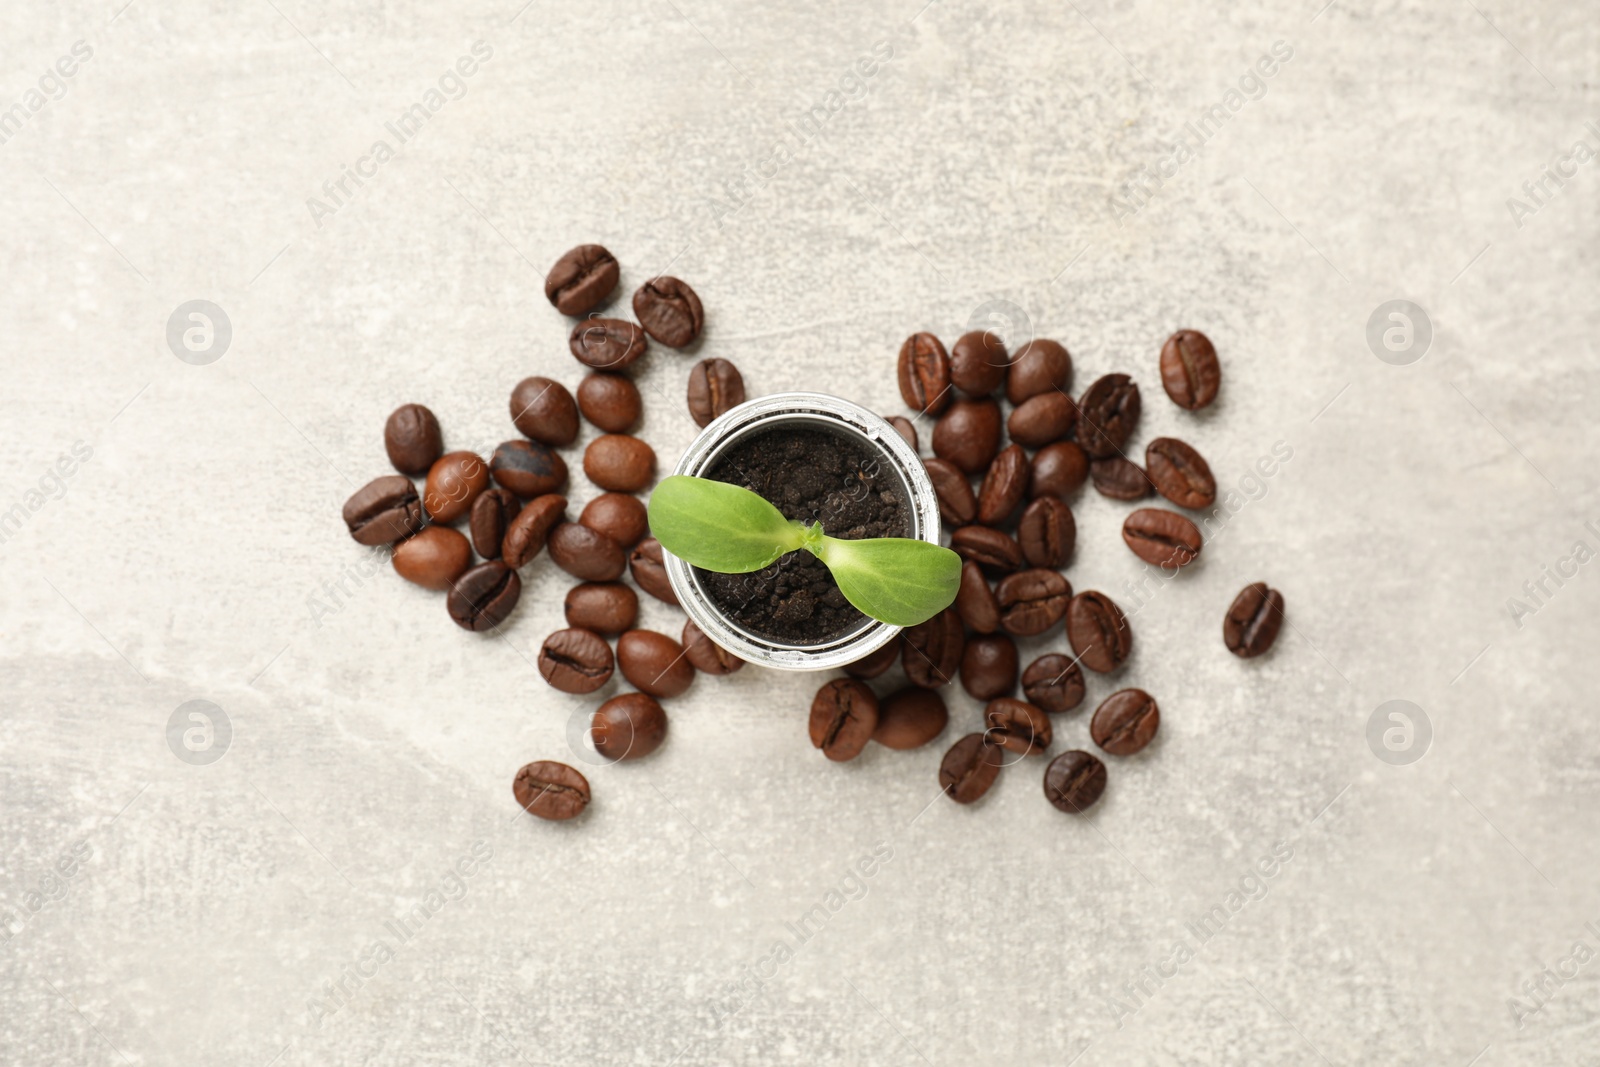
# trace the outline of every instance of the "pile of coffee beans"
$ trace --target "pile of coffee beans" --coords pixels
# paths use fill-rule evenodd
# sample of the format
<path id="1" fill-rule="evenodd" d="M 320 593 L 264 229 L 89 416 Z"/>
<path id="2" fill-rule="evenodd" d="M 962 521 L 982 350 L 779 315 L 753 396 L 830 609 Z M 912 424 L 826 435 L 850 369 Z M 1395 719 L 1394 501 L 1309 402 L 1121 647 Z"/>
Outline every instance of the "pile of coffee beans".
<path id="1" fill-rule="evenodd" d="M 632 433 L 644 413 L 640 390 L 627 372 L 654 342 L 681 350 L 699 338 L 705 319 L 699 296 L 676 277 L 652 277 L 632 295 L 636 322 L 591 314 L 612 296 L 622 272 L 609 250 L 594 244 L 573 248 L 559 259 L 546 278 L 545 295 L 559 312 L 579 319 L 568 336 L 569 351 L 588 371 L 574 394 L 549 377 L 526 377 L 510 391 L 509 418 L 521 436 L 499 444 L 488 458 L 468 450 L 446 452 L 439 420 L 425 405 L 405 404 L 388 417 L 384 446 L 397 474 L 379 476 L 350 497 L 343 514 L 351 536 L 362 545 L 392 545 L 392 565 L 404 579 L 445 594 L 449 618 L 467 631 L 495 631 L 512 614 L 522 593 L 522 572 L 543 554 L 578 581 L 565 596 L 566 628 L 548 636 L 537 657 L 538 670 L 548 684 L 571 695 L 593 693 L 618 671 L 635 689 L 612 697 L 595 710 L 590 734 L 600 755 L 616 760 L 643 758 L 665 738 L 668 720 L 660 702 L 686 691 L 697 672 L 724 675 L 744 665 L 686 622 L 681 639 L 635 627 L 640 602 L 624 573 L 644 592 L 676 606 L 639 492 L 654 482 L 658 465 L 654 449 Z M 519 770 L 512 790 L 520 807 L 545 819 L 569 819 L 583 812 L 590 799 L 589 784 L 581 773 L 562 763 L 538 760 Z M 725 359 L 706 359 L 689 371 L 686 394 L 689 413 L 701 427 L 745 399 L 739 370 Z M 583 420 L 600 431 L 580 456 L 583 476 L 602 491 L 571 521 L 566 495 L 572 472 L 561 451 L 576 442 Z"/>
<path id="2" fill-rule="evenodd" d="M 1135 503 L 1157 494 L 1185 511 L 1212 507 L 1217 485 L 1204 456 L 1182 439 L 1158 436 L 1145 446 L 1142 466 L 1127 454 L 1143 412 L 1139 386 L 1128 374 L 1105 374 L 1074 399 L 1071 355 L 1056 340 L 1033 339 L 1012 354 L 994 333 L 974 330 L 947 349 L 933 333 L 914 333 L 900 348 L 897 368 L 900 393 L 917 418 L 889 417 L 913 450 L 919 447 L 918 421 L 932 418 L 931 455 L 924 459 L 953 548 L 964 561 L 955 605 L 858 662 L 819 689 L 811 707 L 810 740 L 830 760 L 851 760 L 872 740 L 897 750 L 925 745 L 944 732 L 950 713 L 938 689 L 955 680 L 984 707 L 981 729 L 963 735 L 947 752 L 938 771 L 941 789 L 958 804 L 983 797 L 1006 765 L 1049 753 L 1056 733 L 1050 717 L 1077 709 L 1087 692 L 1083 667 L 1100 674 L 1116 673 L 1130 657 L 1133 631 L 1114 600 L 1094 589 L 1075 592 L 1062 572 L 1074 553 L 1077 529 L 1070 501 L 1087 483 L 1107 498 Z M 1144 562 L 1173 572 L 1200 556 L 1204 541 L 1194 521 L 1172 508 L 1144 506 L 1126 515 L 1121 534 L 1128 548 Z M 1220 364 L 1209 338 L 1183 329 L 1164 342 L 1159 360 L 1161 382 L 1172 402 L 1190 412 L 1214 401 L 1221 382 Z M 1120 758 L 1140 753 L 1157 735 L 1161 711 L 1152 695 L 1131 686 L 1106 695 L 1090 718 L 1089 737 L 1101 752 Z M 1283 596 L 1257 582 L 1241 592 L 1225 615 L 1224 642 L 1239 657 L 1259 656 L 1271 647 L 1283 618 Z M 1109 775 L 1099 755 L 1071 748 L 1050 759 L 1043 777 L 1045 798 L 1061 812 L 1083 813 L 1101 797 Z M 1060 626 L 1072 654 L 1046 652 L 1022 669 L 1015 638 L 1047 635 Z M 866 683 L 889 670 L 899 660 L 908 685 L 880 699 Z"/>

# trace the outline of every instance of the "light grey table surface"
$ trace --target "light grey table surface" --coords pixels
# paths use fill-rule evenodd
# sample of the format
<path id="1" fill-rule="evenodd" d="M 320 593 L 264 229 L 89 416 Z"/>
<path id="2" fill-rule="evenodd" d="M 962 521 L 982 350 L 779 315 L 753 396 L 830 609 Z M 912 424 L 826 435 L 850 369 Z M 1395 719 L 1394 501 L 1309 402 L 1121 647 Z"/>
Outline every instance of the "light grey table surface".
<path id="1" fill-rule="evenodd" d="M 0 749 L 0 1062 L 20 1064 L 1399 1064 L 1592 1064 L 1600 1043 L 1596 602 L 1596 212 L 1600 141 L 1600 28 L 1591 5 L 1554 3 L 974 4 L 517 3 L 83 2 L 8 4 L 0 18 L 0 200 L 4 205 Z M 708 329 L 693 354 L 657 348 L 641 367 L 647 438 L 668 466 L 696 432 L 682 401 L 694 358 L 735 360 L 753 393 L 818 388 L 898 413 L 892 357 L 905 334 L 992 321 L 1069 345 L 1079 388 L 1116 369 L 1145 386 L 1141 445 L 1161 433 L 1192 440 L 1235 495 L 1202 560 L 1135 612 L 1136 654 L 1118 678 L 1092 678 L 1087 708 L 1121 684 L 1148 688 L 1165 712 L 1158 743 L 1112 765 L 1109 791 L 1090 817 L 1064 817 L 1041 798 L 1041 762 L 1013 768 L 971 809 L 936 797 L 936 766 L 979 709 L 959 692 L 940 744 L 830 765 L 807 742 L 804 715 L 819 678 L 748 670 L 672 700 L 668 745 L 638 764 L 592 767 L 580 739 L 592 701 L 555 694 L 530 666 L 570 580 L 541 561 L 501 638 L 470 635 L 346 536 L 338 509 L 352 489 L 386 470 L 380 426 L 398 402 L 431 405 L 453 447 L 488 447 L 508 436 L 507 392 L 529 373 L 579 381 L 541 274 L 567 246 L 597 239 L 623 261 L 620 297 L 668 267 L 704 297 Z M 1136 608 L 1119 504 L 1084 492 L 1071 580 Z M 1167 402 L 1154 369 L 1161 339 L 1183 325 L 1214 337 L 1226 368 L 1220 401 L 1196 417 Z M 1237 588 L 1259 578 L 1285 591 L 1292 623 L 1269 658 L 1244 664 L 1223 650 L 1219 620 Z M 540 824 L 512 804 L 514 770 L 539 757 L 585 767 L 596 799 L 579 823 Z M 167 343 L 168 320 L 192 299 L 220 307 L 232 338 L 184 362 Z M 179 760 L 167 740 L 169 718 L 195 699 L 219 707 L 209 766 Z M 1369 722 L 1392 699 L 1415 704 L 1410 751 L 1369 745 Z M 1368 320 L 1390 300 L 1414 301 L 1412 346 L 1369 346 Z M 1083 712 L 1058 719 L 1058 748 L 1088 745 Z M 385 124 L 438 103 L 404 143 Z M 649 601 L 644 623 L 676 633 L 681 615 Z M 1293 454 L 1261 479 L 1250 472 L 1276 446 Z M 481 40 L 471 76 L 440 79 Z"/>

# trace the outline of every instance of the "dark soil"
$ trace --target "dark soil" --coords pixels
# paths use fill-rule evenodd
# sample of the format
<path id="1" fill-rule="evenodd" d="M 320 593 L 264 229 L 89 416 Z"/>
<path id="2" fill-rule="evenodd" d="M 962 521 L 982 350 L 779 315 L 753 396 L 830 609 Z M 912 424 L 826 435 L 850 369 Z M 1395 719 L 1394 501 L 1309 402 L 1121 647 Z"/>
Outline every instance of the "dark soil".
<path id="1" fill-rule="evenodd" d="M 910 536 L 910 508 L 894 470 L 871 446 L 854 438 L 824 430 L 784 428 L 757 434 L 740 441 L 721 455 L 706 476 L 750 489 L 774 504 L 788 519 L 821 523 L 825 535 L 845 539 Z M 696 571 L 707 594 L 736 623 L 755 634 L 792 643 L 821 643 L 855 627 L 866 617 L 845 599 L 824 564 L 804 549 L 787 554 L 763 571 L 745 574 L 720 574 Z"/>

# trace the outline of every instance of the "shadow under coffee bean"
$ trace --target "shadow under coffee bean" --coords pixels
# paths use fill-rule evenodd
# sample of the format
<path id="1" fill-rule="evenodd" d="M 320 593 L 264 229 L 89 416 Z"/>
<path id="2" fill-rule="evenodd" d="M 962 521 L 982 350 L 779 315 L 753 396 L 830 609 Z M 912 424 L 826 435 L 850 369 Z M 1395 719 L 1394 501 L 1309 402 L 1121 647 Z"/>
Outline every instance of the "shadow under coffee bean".
<path id="1" fill-rule="evenodd" d="M 735 442 L 713 461 L 705 476 L 747 488 L 771 502 L 786 518 L 807 523 L 820 522 L 826 535 L 843 539 L 911 536 L 911 505 L 891 464 L 864 442 L 824 429 L 781 427 L 755 433 Z M 737 625 L 760 637 L 799 645 L 826 642 L 861 625 L 867 618 L 846 600 L 826 566 L 806 550 L 796 550 L 760 572 L 721 575 L 696 568 L 695 575 L 709 598 Z"/>

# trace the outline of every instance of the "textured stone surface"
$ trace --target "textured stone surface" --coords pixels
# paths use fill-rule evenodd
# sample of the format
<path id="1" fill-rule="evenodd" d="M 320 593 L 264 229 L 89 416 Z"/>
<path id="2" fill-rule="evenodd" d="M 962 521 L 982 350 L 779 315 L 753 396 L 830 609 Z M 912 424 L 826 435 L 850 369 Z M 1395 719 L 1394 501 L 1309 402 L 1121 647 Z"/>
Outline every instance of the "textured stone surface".
<path id="1" fill-rule="evenodd" d="M 0 143 L 3 514 L 21 505 L 0 546 L 0 909 L 0 1062 L 67 1064 L 584 1063 L 1583 1064 L 1600 1042 L 1599 962 L 1567 960 L 1577 941 L 1600 952 L 1594 566 L 1533 599 L 1522 590 L 1597 533 L 1596 208 L 1600 163 L 1586 163 L 1540 207 L 1522 188 L 1579 139 L 1598 149 L 1600 26 L 1580 4 L 983 4 L 825 5 L 468 3 L 69 3 L 5 7 L 0 111 L 22 103 L 23 125 Z M 1134 615 L 1134 659 L 1057 725 L 1056 750 L 1087 745 L 1088 711 L 1115 687 L 1138 684 L 1162 703 L 1161 737 L 1137 758 L 1111 759 L 1107 795 L 1088 818 L 1063 817 L 1041 797 L 1042 760 L 1014 767 L 970 810 L 935 796 L 941 751 L 980 720 L 964 694 L 936 745 L 830 765 L 806 741 L 806 710 L 819 679 L 747 669 L 671 700 L 668 743 L 638 764 L 589 766 L 571 749 L 598 700 L 554 693 L 532 665 L 570 580 L 541 560 L 501 637 L 469 634 L 345 535 L 338 508 L 354 487 L 386 470 L 382 420 L 405 400 L 431 406 L 451 448 L 487 449 L 511 435 L 505 397 L 526 374 L 580 380 L 540 272 L 579 241 L 603 241 L 623 263 L 616 314 L 640 281 L 669 267 L 703 296 L 707 331 L 691 353 L 654 348 L 640 368 L 647 438 L 667 468 L 696 432 L 683 403 L 689 365 L 706 354 L 737 362 L 751 394 L 815 387 L 900 412 L 891 359 L 904 335 L 927 328 L 950 342 L 993 300 L 1073 351 L 1077 390 L 1112 369 L 1134 374 L 1146 400 L 1136 446 L 1165 433 L 1193 442 L 1245 504 L 1216 531 L 1201 560 L 1138 607 L 1139 565 L 1117 536 L 1127 506 L 1083 493 L 1073 586 L 1105 590 Z M 1192 416 L 1165 400 L 1155 371 L 1160 342 L 1180 325 L 1207 331 L 1225 364 L 1219 402 Z M 537 757 L 575 761 L 593 782 L 594 805 L 573 824 L 537 824 L 512 805 L 513 772 Z M 1221 617 L 1237 589 L 1259 578 L 1285 591 L 1291 619 L 1272 655 L 1244 664 L 1222 649 Z M 1133 212 L 1132 187 L 1281 40 L 1293 56 Z M 1434 331 L 1424 359 L 1394 367 L 1368 350 L 1368 316 L 1397 297 L 1422 305 Z M 1365 739 L 1373 709 L 1394 698 L 1426 709 L 1432 747 L 1410 767 L 1379 761 Z M 232 343 L 208 366 L 175 359 L 163 332 L 175 308 L 199 298 L 225 309 Z M 180 762 L 165 740 L 169 716 L 192 699 L 224 709 L 232 742 L 208 767 Z M 494 52 L 406 144 L 385 130 L 480 39 Z M 398 150 L 339 206 L 322 190 L 381 138 Z M 94 53 L 35 114 L 26 93 L 80 39 Z M 26 496 L 76 442 L 90 451 L 57 499 Z M 682 615 L 644 597 L 643 624 L 677 635 Z M 1249 472 L 1280 441 L 1293 455 L 1260 484 Z"/>

